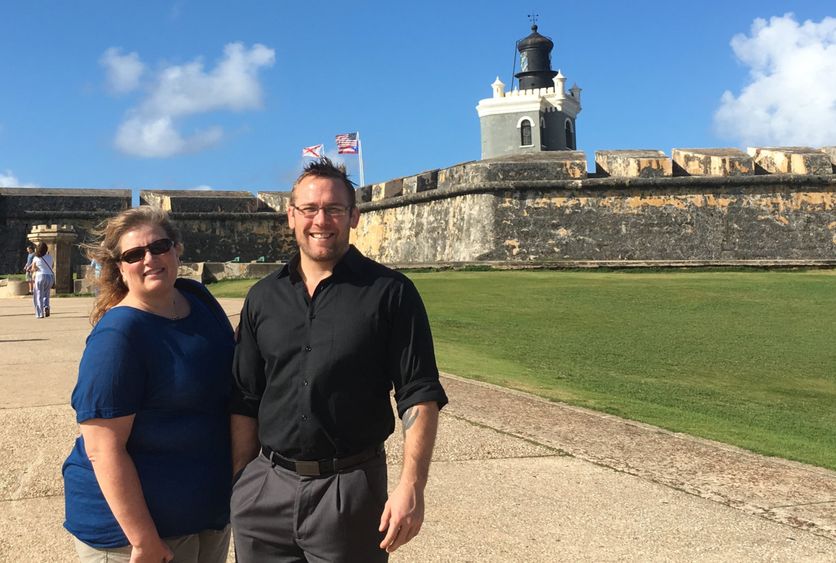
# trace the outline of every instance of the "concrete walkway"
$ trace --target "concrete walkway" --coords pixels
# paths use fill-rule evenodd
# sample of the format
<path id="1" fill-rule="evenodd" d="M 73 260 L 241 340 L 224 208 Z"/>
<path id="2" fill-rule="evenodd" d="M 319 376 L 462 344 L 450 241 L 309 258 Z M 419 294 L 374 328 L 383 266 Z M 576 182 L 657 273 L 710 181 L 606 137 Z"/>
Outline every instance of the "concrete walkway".
<path id="1" fill-rule="evenodd" d="M 836 561 L 836 472 L 757 455 L 738 449 L 447 375 L 444 382 L 452 402 L 445 408 L 428 490 L 427 518 L 421 534 L 393 557 L 392 561 Z M 0 299 L 0 562 L 75 561 L 72 545 L 62 527 L 63 503 L 60 467 L 78 431 L 68 402 L 89 325 L 90 298 L 54 299 L 50 319 L 37 320 L 27 299 Z M 392 482 L 397 478 L 400 446 L 399 430 L 388 444 Z M 242 300 L 222 301 L 231 316 L 236 317 Z"/>

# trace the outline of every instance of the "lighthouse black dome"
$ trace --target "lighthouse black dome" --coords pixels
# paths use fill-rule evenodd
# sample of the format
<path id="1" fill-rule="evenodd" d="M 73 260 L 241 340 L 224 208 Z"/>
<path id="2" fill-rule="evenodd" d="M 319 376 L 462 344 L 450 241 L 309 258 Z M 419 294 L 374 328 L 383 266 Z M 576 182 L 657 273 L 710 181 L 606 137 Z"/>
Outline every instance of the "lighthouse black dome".
<path id="1" fill-rule="evenodd" d="M 518 42 L 517 48 L 520 54 L 520 71 L 515 75 L 519 82 L 519 86 L 521 90 L 552 87 L 554 77 L 557 73 L 551 69 L 551 54 L 554 44 L 551 39 L 538 33 L 538 26 L 534 23 L 531 27 L 532 33 Z"/>
<path id="2" fill-rule="evenodd" d="M 524 39 L 520 40 L 517 47 L 519 51 L 535 48 L 544 48 L 549 52 L 553 49 L 554 45 L 553 41 L 549 38 L 538 33 L 538 26 L 534 23 L 531 27 L 532 33 Z"/>

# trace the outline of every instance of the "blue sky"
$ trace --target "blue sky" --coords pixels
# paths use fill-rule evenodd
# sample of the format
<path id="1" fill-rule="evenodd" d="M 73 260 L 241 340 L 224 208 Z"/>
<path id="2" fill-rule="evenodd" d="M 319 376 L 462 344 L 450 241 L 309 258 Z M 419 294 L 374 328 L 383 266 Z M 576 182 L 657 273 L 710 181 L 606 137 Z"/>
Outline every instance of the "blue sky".
<path id="1" fill-rule="evenodd" d="M 652 1 L 614 2 L 578 1 L 524 2 L 426 0 L 421 2 L 154 1 L 82 0 L 75 2 L 1 1 L 0 10 L 0 186 L 27 186 L 156 189 L 286 190 L 301 168 L 303 146 L 323 143 L 333 153 L 335 133 L 361 131 L 367 184 L 475 159 L 480 157 L 479 123 L 474 106 L 489 95 L 496 75 L 510 85 L 515 41 L 529 34 L 528 13 L 538 12 L 540 32 L 554 39 L 553 66 L 582 88 L 582 109 L 577 122 L 578 145 L 592 162 L 596 150 L 630 148 L 710 147 L 788 144 L 836 145 L 836 4 L 823 1 Z M 344 160 L 357 180 L 357 157 L 346 156 Z"/>

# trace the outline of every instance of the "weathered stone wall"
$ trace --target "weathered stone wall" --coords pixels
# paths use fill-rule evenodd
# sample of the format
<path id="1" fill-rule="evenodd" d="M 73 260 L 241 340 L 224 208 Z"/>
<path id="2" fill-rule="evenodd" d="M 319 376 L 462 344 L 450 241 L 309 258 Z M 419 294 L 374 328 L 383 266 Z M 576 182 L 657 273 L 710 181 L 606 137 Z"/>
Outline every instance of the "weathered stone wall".
<path id="1" fill-rule="evenodd" d="M 271 212 L 249 214 L 223 213 L 172 213 L 171 217 L 176 222 L 182 233 L 184 241 L 184 250 L 183 259 L 192 262 L 223 262 L 237 259 L 242 262 L 247 262 L 261 259 L 269 262 L 284 261 L 294 252 L 292 234 L 288 229 L 286 216 Z"/>
<path id="2" fill-rule="evenodd" d="M 543 152 L 464 163 L 358 189 L 361 221 L 351 240 L 368 256 L 389 264 L 426 264 L 493 261 L 513 264 L 650 261 L 669 262 L 733 263 L 748 260 L 836 263 L 836 148 L 793 147 L 736 149 L 673 149 L 671 159 L 658 150 L 597 152 L 595 175 L 587 175 L 585 154 L 578 151 Z M 286 222 L 287 192 L 268 192 L 144 191 L 140 200 L 167 208 L 184 233 L 185 262 L 286 261 L 296 249 Z M 129 190 L 74 190 L 0 189 L 0 274 L 20 271 L 24 261 L 26 236 L 34 224 L 73 224 L 81 242 L 88 240 L 90 228 L 131 204 Z M 87 263 L 75 249 L 71 260 L 74 268 Z"/>
<path id="3" fill-rule="evenodd" d="M 493 253 L 496 224 L 490 218 L 495 216 L 495 197 L 491 194 L 465 194 L 460 196 L 433 200 L 417 204 L 363 212 L 357 229 L 353 235 L 355 244 L 367 255 L 385 263 L 413 262 L 417 263 L 456 262 L 480 260 Z"/>
<path id="4" fill-rule="evenodd" d="M 748 260 L 836 260 L 836 181 L 825 185 L 798 182 L 794 185 L 782 185 L 759 178 L 713 185 L 702 179 L 669 179 L 677 185 L 662 187 L 650 181 L 646 186 L 623 189 L 602 186 L 600 180 L 588 180 L 576 189 L 559 188 L 506 191 L 496 194 L 494 223 L 497 235 L 493 249 L 483 260 L 586 260 L 723 261 Z"/>
<path id="5" fill-rule="evenodd" d="M 806 173 L 788 174 L 774 166 L 776 149 L 757 149 L 755 159 L 735 149 L 684 149 L 675 153 L 681 161 L 673 167 L 660 151 L 619 151 L 598 155 L 599 173 L 593 179 L 578 171 L 585 160 L 582 153 L 568 152 L 486 160 L 438 171 L 436 186 L 424 186 L 423 191 L 387 191 L 386 187 L 416 185 L 412 177 L 373 186 L 366 195 L 355 243 L 365 254 L 387 263 L 408 264 L 492 261 L 513 263 L 611 261 L 686 261 L 727 263 L 753 260 L 773 262 L 836 262 L 836 177 L 820 160 L 827 151 L 793 148 L 783 151 L 805 162 L 792 165 Z M 761 158 L 761 154 L 772 154 L 770 162 Z"/>
<path id="6" fill-rule="evenodd" d="M 281 202 L 287 195 L 264 193 L 257 197 L 249 192 L 185 191 L 143 191 L 139 202 L 157 205 L 169 211 L 183 233 L 185 250 L 184 260 L 196 262 L 209 261 L 228 261 L 237 257 L 242 263 L 260 259 L 270 262 L 286 260 L 294 250 L 292 235 L 287 226 L 286 215 L 273 208 L 268 202 Z M 25 247 L 27 236 L 33 226 L 44 224 L 65 224 L 74 226 L 79 243 L 92 240 L 91 230 L 104 220 L 131 206 L 131 191 L 127 190 L 0 188 L 0 273 L 16 273 L 21 271 L 26 258 Z M 76 244 L 71 255 L 71 264 L 74 272 L 87 263 Z"/>
<path id="7" fill-rule="evenodd" d="M 28 234 L 34 226 L 44 224 L 65 224 L 74 226 L 80 243 L 90 239 L 90 230 L 103 220 L 130 206 L 131 202 L 131 190 L 53 189 L 13 188 L 0 188 L 0 273 L 17 273 L 21 271 L 26 259 L 25 247 Z M 74 267 L 88 262 L 81 256 L 78 246 L 74 246 L 71 256 L 71 263 Z"/>
<path id="8" fill-rule="evenodd" d="M 773 178 L 756 177 L 720 183 L 694 178 L 668 179 L 667 186 L 648 180 L 629 188 L 614 187 L 614 182 L 594 179 L 573 182 L 556 181 L 554 187 L 516 190 L 491 189 L 482 193 L 437 193 L 442 197 L 391 207 L 365 205 L 354 243 L 366 254 L 384 262 L 427 264 L 439 262 L 641 260 L 667 261 L 806 260 L 836 260 L 836 181 L 776 183 Z"/>
<path id="9" fill-rule="evenodd" d="M 140 195 L 140 203 L 160 205 L 168 210 L 182 232 L 184 243 L 183 261 L 192 262 L 223 262 L 237 259 L 242 262 L 257 260 L 273 262 L 286 260 L 294 251 L 292 234 L 288 229 L 286 215 L 276 211 L 263 202 L 270 197 L 256 197 L 251 192 L 181 191 L 143 191 Z"/>

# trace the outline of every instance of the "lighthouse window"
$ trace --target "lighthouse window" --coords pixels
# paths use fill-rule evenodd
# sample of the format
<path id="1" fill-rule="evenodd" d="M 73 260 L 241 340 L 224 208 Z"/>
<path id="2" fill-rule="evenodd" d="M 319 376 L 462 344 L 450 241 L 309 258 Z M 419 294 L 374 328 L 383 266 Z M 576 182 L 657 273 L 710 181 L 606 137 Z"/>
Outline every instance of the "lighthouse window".
<path id="1" fill-rule="evenodd" d="M 527 120 L 523 120 L 520 127 L 521 141 L 521 146 L 530 146 L 533 144 L 532 139 L 531 122 Z"/>

